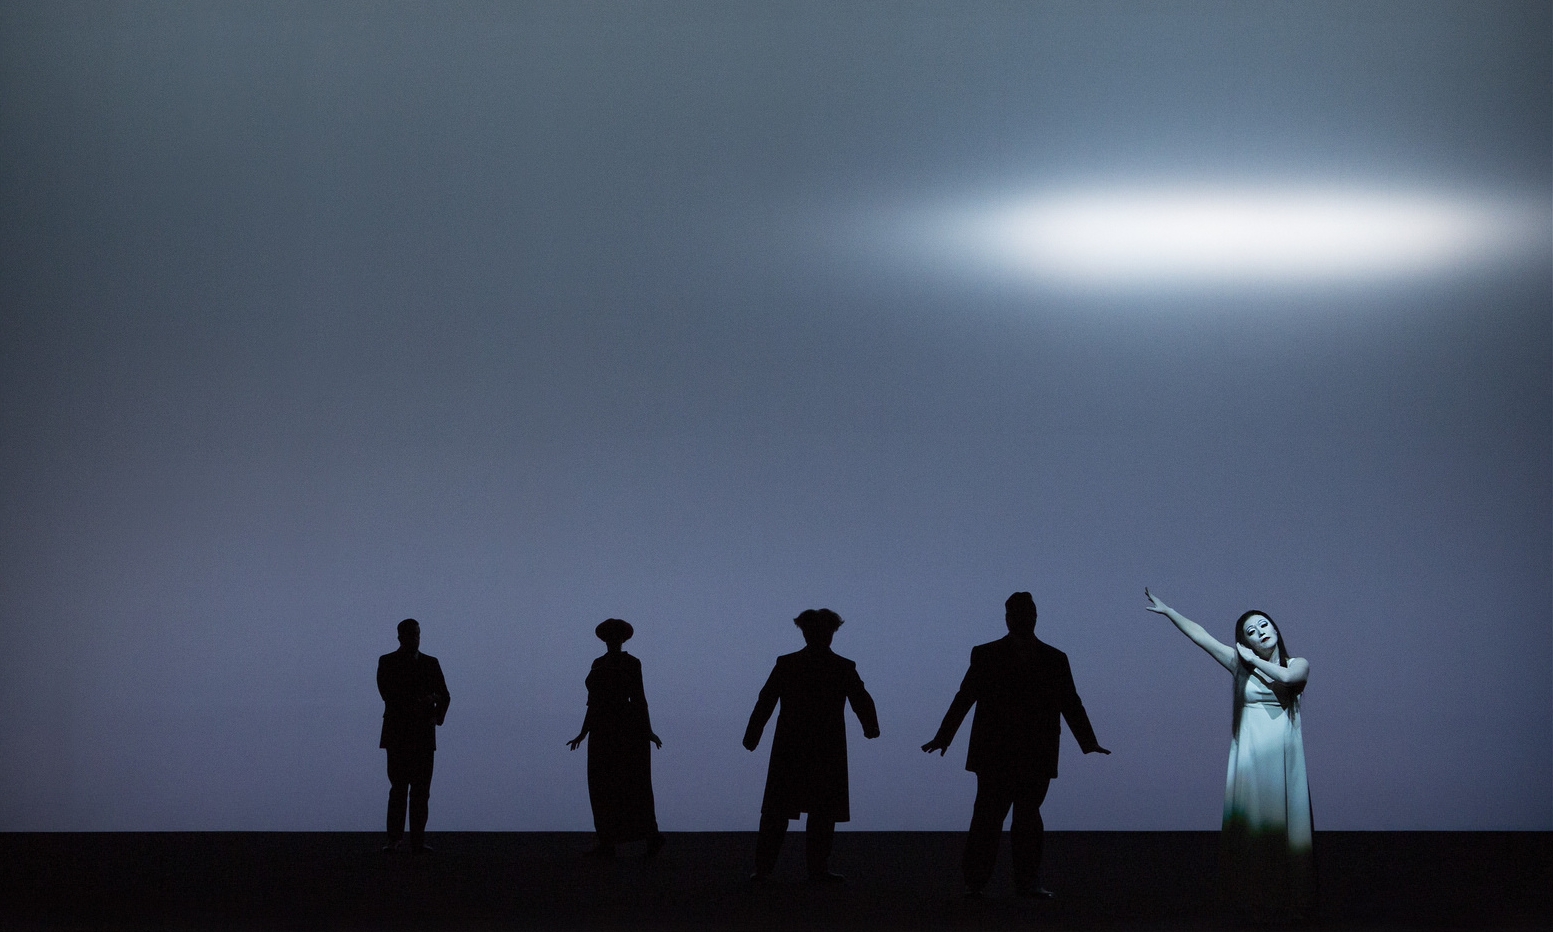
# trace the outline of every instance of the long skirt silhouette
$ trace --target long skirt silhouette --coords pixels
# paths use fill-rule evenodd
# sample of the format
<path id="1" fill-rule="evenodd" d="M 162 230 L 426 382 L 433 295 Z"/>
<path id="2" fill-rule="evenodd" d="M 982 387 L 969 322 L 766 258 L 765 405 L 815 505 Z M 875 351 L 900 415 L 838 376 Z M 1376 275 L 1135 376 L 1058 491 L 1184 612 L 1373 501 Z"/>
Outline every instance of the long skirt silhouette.
<path id="1" fill-rule="evenodd" d="M 1311 909 L 1316 895 L 1312 813 L 1303 745 L 1299 699 L 1282 688 L 1240 668 L 1235 681 L 1233 735 L 1227 771 L 1221 842 L 1221 881 L 1226 899 L 1233 905 L 1255 912 Z"/>
<path id="2" fill-rule="evenodd" d="M 599 843 L 607 845 L 655 837 L 658 832 L 651 778 L 650 742 L 652 733 L 644 692 L 640 660 L 623 651 L 608 653 L 596 659 L 586 680 L 588 692 L 588 711 L 584 726 L 588 733 L 587 773 L 590 798 Z"/>

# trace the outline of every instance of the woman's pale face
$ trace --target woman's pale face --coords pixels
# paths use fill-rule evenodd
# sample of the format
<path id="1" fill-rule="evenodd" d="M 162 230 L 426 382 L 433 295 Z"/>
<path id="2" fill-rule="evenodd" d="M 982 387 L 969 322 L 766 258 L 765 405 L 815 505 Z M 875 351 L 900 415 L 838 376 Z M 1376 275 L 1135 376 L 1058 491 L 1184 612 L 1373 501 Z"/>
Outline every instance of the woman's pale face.
<path id="1" fill-rule="evenodd" d="M 1276 651 L 1279 636 L 1268 618 L 1259 615 L 1247 618 L 1243 625 L 1243 635 L 1247 644 L 1264 660 L 1270 660 Z"/>

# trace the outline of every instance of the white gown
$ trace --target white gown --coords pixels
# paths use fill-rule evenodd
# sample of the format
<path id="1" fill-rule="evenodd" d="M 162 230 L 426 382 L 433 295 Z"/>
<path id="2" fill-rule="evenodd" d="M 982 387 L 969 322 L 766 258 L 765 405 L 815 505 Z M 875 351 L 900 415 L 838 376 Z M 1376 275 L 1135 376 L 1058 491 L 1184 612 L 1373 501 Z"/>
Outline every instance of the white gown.
<path id="1" fill-rule="evenodd" d="M 1234 728 L 1228 763 L 1221 840 L 1221 875 L 1228 901 L 1254 911 L 1309 910 L 1315 903 L 1312 815 L 1302 737 L 1299 697 L 1283 686 L 1237 666 L 1234 694 Z"/>

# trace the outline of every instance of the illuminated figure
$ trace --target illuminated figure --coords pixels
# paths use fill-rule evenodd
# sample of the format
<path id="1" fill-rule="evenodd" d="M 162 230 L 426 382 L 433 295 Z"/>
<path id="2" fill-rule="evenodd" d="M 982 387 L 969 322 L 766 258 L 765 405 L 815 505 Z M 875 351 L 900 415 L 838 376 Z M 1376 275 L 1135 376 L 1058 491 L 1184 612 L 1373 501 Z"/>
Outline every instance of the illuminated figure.
<path id="1" fill-rule="evenodd" d="M 429 850 L 423 840 L 429 805 L 429 786 L 433 775 L 437 727 L 442 725 L 451 700 L 438 659 L 419 652 L 421 628 L 415 619 L 405 619 L 396 626 L 400 649 L 380 657 L 376 680 L 385 708 L 379 746 L 386 750 L 388 775 L 391 785 L 387 813 L 388 851 L 399 847 L 403 837 L 408 803 L 409 841 L 412 852 L 419 854 Z"/>
<path id="2" fill-rule="evenodd" d="M 752 880 L 762 880 L 774 869 L 789 822 L 806 812 L 806 857 L 809 879 L 820 882 L 840 882 L 843 878 L 827 869 L 836 823 L 850 820 L 846 735 L 844 708 L 849 701 L 869 740 L 880 735 L 874 702 L 856 671 L 856 663 L 830 651 L 831 640 L 844 621 L 830 609 L 803 611 L 793 622 L 802 630 L 806 648 L 780 657 L 759 695 L 743 739 L 744 748 L 755 751 L 766 723 L 780 702 L 780 711 L 772 743 Z"/>
<path id="3" fill-rule="evenodd" d="M 1263 915 L 1309 911 L 1315 902 L 1312 814 L 1301 731 L 1300 697 L 1310 673 L 1307 660 L 1290 657 L 1276 624 L 1264 612 L 1248 611 L 1237 622 L 1233 649 L 1215 639 L 1200 626 L 1166 605 L 1146 589 L 1147 610 L 1166 616 L 1183 633 L 1234 675 L 1233 727 L 1226 782 L 1221 839 L 1221 870 L 1224 896 L 1242 910 Z"/>
<path id="4" fill-rule="evenodd" d="M 1057 778 L 1061 728 L 1059 720 L 1064 718 L 1084 753 L 1111 753 L 1099 744 L 1074 683 L 1068 658 L 1062 651 L 1035 638 L 1038 611 L 1030 592 L 1015 592 L 1005 602 L 1006 637 L 972 648 L 969 668 L 934 738 L 922 746 L 923 752 L 937 751 L 943 756 L 967 714 L 975 707 L 965 768 L 977 774 L 977 791 L 962 860 L 963 877 L 970 895 L 978 896 L 993 874 L 1004 821 L 1012 808 L 1011 845 L 1016 894 L 1049 901 L 1054 895 L 1039 884 L 1045 827 L 1040 812 L 1052 779 Z"/>
<path id="5" fill-rule="evenodd" d="M 650 742 L 661 749 L 662 743 L 651 727 L 640 660 L 622 650 L 622 644 L 633 636 L 633 626 L 620 619 L 609 619 L 596 626 L 595 635 L 606 644 L 606 653 L 595 659 L 585 681 L 588 692 L 587 712 L 579 734 L 567 743 L 574 751 L 586 738 L 588 742 L 587 773 L 590 800 L 595 822 L 596 846 L 589 854 L 594 857 L 613 858 L 616 844 L 646 839 L 645 857 L 651 858 L 659 852 L 665 840 L 657 825 L 651 777 Z"/>

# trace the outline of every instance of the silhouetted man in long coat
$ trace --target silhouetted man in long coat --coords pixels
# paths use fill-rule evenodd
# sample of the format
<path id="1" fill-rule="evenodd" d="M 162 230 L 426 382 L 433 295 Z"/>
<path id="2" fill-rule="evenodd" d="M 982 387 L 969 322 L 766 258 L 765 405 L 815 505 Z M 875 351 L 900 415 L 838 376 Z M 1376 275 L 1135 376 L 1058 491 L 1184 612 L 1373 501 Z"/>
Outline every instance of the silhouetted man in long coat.
<path id="1" fill-rule="evenodd" d="M 387 814 L 388 849 L 396 847 L 404 833 L 407 800 L 410 826 L 410 848 L 417 853 L 427 850 L 424 841 L 436 744 L 436 727 L 442 724 L 451 699 L 438 660 L 419 651 L 421 628 L 415 619 L 405 619 L 397 627 L 400 648 L 379 658 L 376 684 L 385 703 L 380 745 L 387 752 L 387 772 L 391 784 Z"/>
<path id="2" fill-rule="evenodd" d="M 962 863 L 965 882 L 971 893 L 978 893 L 991 878 L 1005 816 L 1013 809 L 1011 836 L 1016 891 L 1023 896 L 1049 898 L 1053 895 L 1038 885 L 1044 827 L 1039 810 L 1052 779 L 1057 776 L 1061 715 L 1084 752 L 1110 753 L 1098 743 L 1074 684 L 1066 654 L 1034 638 L 1037 610 L 1030 592 L 1016 592 L 1005 602 L 1008 636 L 972 648 L 970 667 L 935 737 L 922 750 L 945 752 L 971 706 L 976 707 L 965 768 L 977 774 L 978 788 Z"/>
<path id="3" fill-rule="evenodd" d="M 874 703 L 857 672 L 855 663 L 830 651 L 833 634 L 844 622 L 830 609 L 808 610 L 801 613 L 794 621 L 803 633 L 807 646 L 798 652 L 780 656 L 758 699 L 742 742 L 749 751 L 755 751 L 766 723 L 780 702 L 780 711 L 773 739 L 756 852 L 756 867 L 752 879 L 762 879 L 773 871 L 789 822 L 807 812 L 806 855 L 808 874 L 812 880 L 836 882 L 843 878 L 827 869 L 836 822 L 850 821 L 844 706 L 849 700 L 867 739 L 880 735 Z"/>

